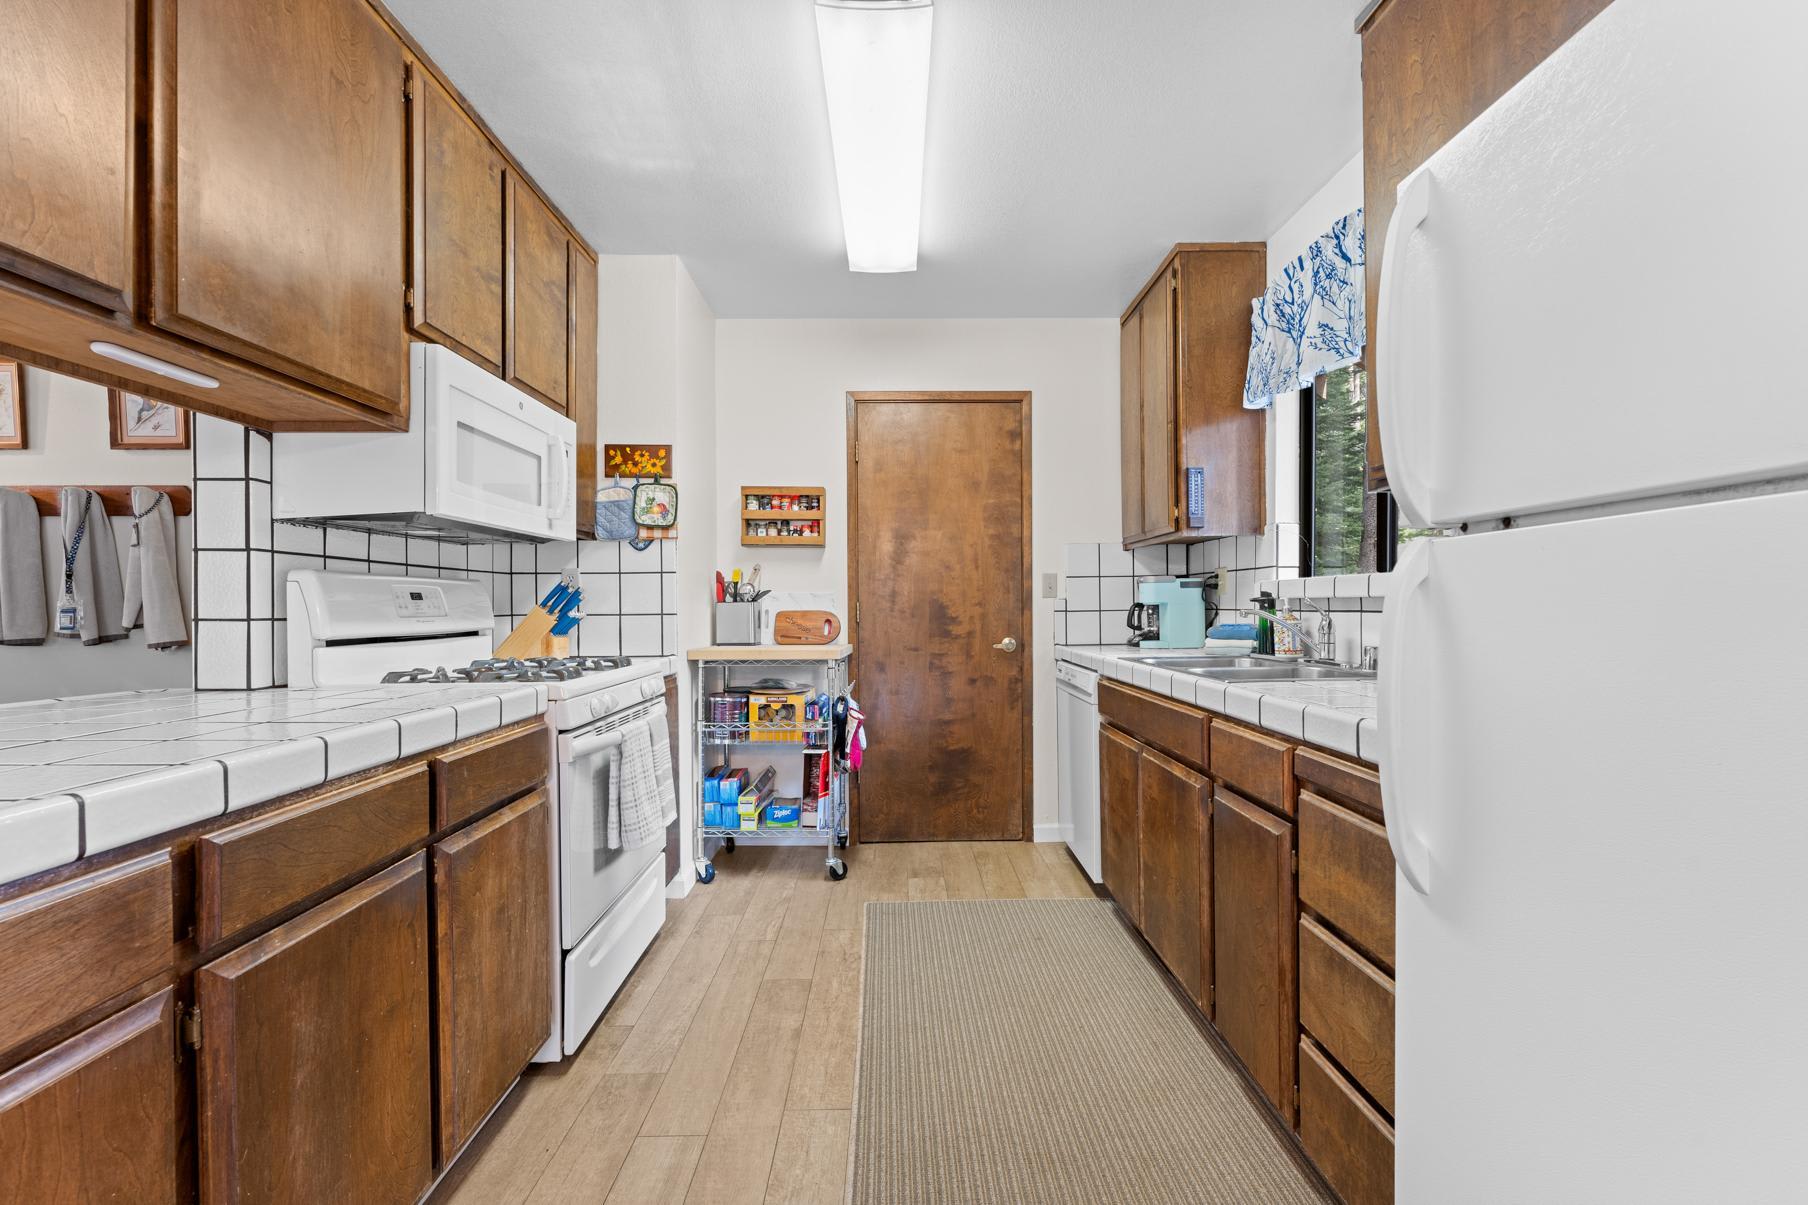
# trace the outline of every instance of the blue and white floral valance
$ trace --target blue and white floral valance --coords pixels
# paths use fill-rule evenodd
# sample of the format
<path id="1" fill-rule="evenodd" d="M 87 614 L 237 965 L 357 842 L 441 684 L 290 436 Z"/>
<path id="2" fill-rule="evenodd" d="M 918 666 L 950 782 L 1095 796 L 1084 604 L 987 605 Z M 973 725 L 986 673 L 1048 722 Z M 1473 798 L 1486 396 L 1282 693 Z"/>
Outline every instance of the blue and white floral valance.
<path id="1" fill-rule="evenodd" d="M 1252 335 L 1244 398 L 1245 409 L 1267 408 L 1275 397 L 1310 387 L 1317 376 L 1360 359 L 1366 339 L 1364 288 L 1366 251 L 1362 209 L 1342 217 L 1301 256 L 1287 264 L 1280 275 L 1252 305 Z"/>

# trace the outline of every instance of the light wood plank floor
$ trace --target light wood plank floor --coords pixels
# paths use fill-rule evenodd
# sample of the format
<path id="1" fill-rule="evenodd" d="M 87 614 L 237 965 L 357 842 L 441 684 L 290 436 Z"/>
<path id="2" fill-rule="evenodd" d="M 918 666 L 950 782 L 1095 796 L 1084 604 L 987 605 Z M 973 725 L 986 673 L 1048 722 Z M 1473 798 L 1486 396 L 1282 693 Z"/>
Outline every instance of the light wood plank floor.
<path id="1" fill-rule="evenodd" d="M 843 1202 L 848 1168 L 865 902 L 876 900 L 1091 897 L 1091 885 L 1060 844 L 941 843 L 854 846 L 845 852 L 850 875 L 838 884 L 826 879 L 820 848 L 748 847 L 716 857 L 717 879 L 670 905 L 662 932 L 578 1054 L 559 1065 L 532 1068 L 431 1198 L 436 1205 L 497 1205 L 530 1202 L 676 1203 Z"/>

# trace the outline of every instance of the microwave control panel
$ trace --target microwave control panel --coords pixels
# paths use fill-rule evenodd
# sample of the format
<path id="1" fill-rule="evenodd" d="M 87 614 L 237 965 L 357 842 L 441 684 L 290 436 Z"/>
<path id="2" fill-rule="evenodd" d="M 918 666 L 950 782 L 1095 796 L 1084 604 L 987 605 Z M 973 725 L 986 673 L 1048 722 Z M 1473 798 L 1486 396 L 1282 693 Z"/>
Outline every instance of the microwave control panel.
<path id="1" fill-rule="evenodd" d="M 438 618 L 447 616 L 448 611 L 444 593 L 437 587 L 424 585 L 394 586 L 393 593 L 396 613 L 399 618 Z"/>

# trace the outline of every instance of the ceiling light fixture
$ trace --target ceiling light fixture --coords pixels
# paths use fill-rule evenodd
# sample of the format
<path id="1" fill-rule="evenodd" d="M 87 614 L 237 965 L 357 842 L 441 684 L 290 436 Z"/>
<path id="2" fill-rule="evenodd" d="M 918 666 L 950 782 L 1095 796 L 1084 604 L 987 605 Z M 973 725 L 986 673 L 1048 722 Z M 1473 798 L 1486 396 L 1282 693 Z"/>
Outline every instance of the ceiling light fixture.
<path id="1" fill-rule="evenodd" d="M 930 0 L 816 0 L 815 11 L 849 269 L 855 272 L 889 273 L 914 271 L 917 267 L 933 8 Z"/>

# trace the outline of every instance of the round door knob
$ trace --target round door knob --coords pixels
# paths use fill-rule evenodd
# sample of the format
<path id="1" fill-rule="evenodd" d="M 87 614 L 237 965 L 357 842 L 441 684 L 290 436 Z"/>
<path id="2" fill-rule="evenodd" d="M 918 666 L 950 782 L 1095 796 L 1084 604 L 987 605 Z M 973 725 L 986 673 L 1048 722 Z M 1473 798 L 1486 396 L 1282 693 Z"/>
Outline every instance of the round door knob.
<path id="1" fill-rule="evenodd" d="M 993 645 L 994 648 L 1006 652 L 1015 652 L 1019 647 L 1017 639 L 1014 637 L 1008 636 L 999 642 Z"/>

